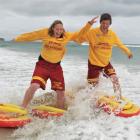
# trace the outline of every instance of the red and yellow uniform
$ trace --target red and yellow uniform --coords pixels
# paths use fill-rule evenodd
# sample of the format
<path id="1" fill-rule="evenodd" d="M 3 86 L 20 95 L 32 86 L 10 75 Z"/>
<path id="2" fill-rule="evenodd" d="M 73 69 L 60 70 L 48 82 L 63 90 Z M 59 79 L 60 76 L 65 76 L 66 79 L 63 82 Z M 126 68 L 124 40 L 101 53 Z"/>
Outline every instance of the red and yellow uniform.
<path id="1" fill-rule="evenodd" d="M 17 41 L 31 41 L 42 40 L 43 42 L 43 46 L 41 50 L 41 57 L 45 60 L 52 63 L 56 63 L 61 61 L 65 53 L 66 49 L 65 47 L 69 40 L 70 41 L 76 41 L 77 36 L 78 34 L 77 32 L 73 33 L 67 32 L 64 33 L 64 37 L 60 38 L 57 38 L 49 36 L 48 31 L 48 29 L 46 28 L 41 30 L 40 30 L 29 33 L 26 33 L 19 36 L 14 40 Z"/>
<path id="2" fill-rule="evenodd" d="M 40 40 L 43 42 L 43 46 L 40 53 L 40 58 L 36 65 L 31 82 L 34 83 L 39 83 L 41 88 L 44 89 L 48 78 L 50 78 L 52 85 L 52 89 L 55 90 L 64 90 L 65 88 L 63 73 L 60 63 L 66 51 L 66 49 L 65 47 L 69 40 L 70 41 L 76 41 L 78 34 L 78 32 L 73 33 L 67 32 L 65 32 L 63 37 L 61 38 L 57 38 L 53 37 L 48 34 L 48 29 L 46 28 L 40 30 L 28 33 L 23 34 L 19 36 L 14 40 L 18 42 L 25 41 L 31 41 Z"/>
<path id="3" fill-rule="evenodd" d="M 111 74 L 115 74 L 115 71 L 110 63 L 110 59 L 112 54 L 112 50 L 113 46 L 116 46 L 123 50 L 125 54 L 126 53 L 129 57 L 132 54 L 130 50 L 124 45 L 123 44 L 117 36 L 113 31 L 109 29 L 107 33 L 105 34 L 102 32 L 101 31 L 99 27 L 94 29 L 90 29 L 91 26 L 88 22 L 85 27 L 81 30 L 80 42 L 88 42 L 89 44 L 89 68 L 88 79 L 92 81 L 96 81 L 96 77 L 98 80 L 99 75 L 99 71 L 96 75 L 98 67 L 100 71 L 104 69 L 105 69 L 105 72 L 108 71 L 107 74 L 109 77 Z M 91 66 L 92 65 L 95 67 L 91 68 Z M 92 70 L 92 75 L 91 73 Z"/>

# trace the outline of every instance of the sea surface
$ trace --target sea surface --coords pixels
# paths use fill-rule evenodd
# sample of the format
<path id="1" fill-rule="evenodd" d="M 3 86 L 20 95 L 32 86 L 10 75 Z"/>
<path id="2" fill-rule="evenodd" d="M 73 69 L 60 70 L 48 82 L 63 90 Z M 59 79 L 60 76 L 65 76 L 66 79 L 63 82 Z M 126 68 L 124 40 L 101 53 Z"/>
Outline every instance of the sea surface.
<path id="1" fill-rule="evenodd" d="M 75 43 L 69 43 L 67 46 L 67 52 L 63 59 L 61 63 L 63 68 L 66 86 L 66 92 L 74 94 L 75 98 L 74 103 L 70 107 L 67 113 L 61 119 L 55 118 L 50 118 L 45 120 L 37 119 L 33 119 L 32 123 L 29 124 L 22 128 L 16 130 L 13 135 L 13 140 L 140 140 L 140 116 L 137 116 L 129 118 L 123 118 L 114 116 L 113 114 L 109 115 L 98 109 L 94 107 L 95 101 L 95 97 L 99 94 L 107 94 L 112 95 L 114 94 L 110 80 L 105 78 L 101 75 L 99 87 L 95 89 L 89 87 L 86 80 L 87 72 L 88 46 L 87 44 L 79 45 Z M 11 103 L 20 105 L 24 96 L 24 94 L 28 86 L 29 86 L 32 74 L 39 55 L 42 44 L 38 42 L 32 43 L 24 43 L 4 42 L 0 42 L 0 103 Z M 140 106 L 140 53 L 140 45 L 136 44 L 127 44 L 127 47 L 129 47 L 133 53 L 133 58 L 129 60 L 122 50 L 118 48 L 114 47 L 111 62 L 115 69 L 119 78 L 122 90 L 122 95 L 126 97 L 134 102 Z M 51 91 L 50 86 L 50 81 L 48 81 L 46 91 L 39 89 L 35 95 L 36 97 L 42 95 L 47 91 Z"/>

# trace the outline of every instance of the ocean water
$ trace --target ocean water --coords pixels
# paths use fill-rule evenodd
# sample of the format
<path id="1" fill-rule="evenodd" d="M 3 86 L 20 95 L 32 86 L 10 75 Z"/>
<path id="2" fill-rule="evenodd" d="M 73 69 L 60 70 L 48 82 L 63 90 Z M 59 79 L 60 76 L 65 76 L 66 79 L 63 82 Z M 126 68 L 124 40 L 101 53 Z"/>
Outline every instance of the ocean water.
<path id="1" fill-rule="evenodd" d="M 78 44 L 73 43 L 69 43 L 67 47 L 67 53 L 62 61 L 62 65 L 64 73 L 66 86 L 66 92 L 69 92 L 70 94 L 74 94 L 75 98 L 74 102 L 69 108 L 68 112 L 60 119 L 56 118 L 52 118 L 44 120 L 33 118 L 33 122 L 29 124 L 22 128 L 17 129 L 14 134 L 13 137 L 14 140 L 140 140 L 140 116 L 133 117 L 129 118 L 123 118 L 117 117 L 113 115 L 109 115 L 100 110 L 95 107 L 95 97 L 99 94 L 113 94 L 112 84 L 111 84 L 110 80 L 105 78 L 101 76 L 99 87 L 96 89 L 90 89 L 87 85 L 84 89 L 78 90 L 81 87 L 86 85 L 87 67 L 88 46 L 86 45 L 79 46 Z M 29 86 L 33 70 L 39 54 L 41 46 L 41 43 L 23 43 L 1 42 L 0 45 L 0 94 L 1 92 L 0 101 L 2 103 L 8 103 L 21 104 L 26 88 Z M 140 105 L 140 62 L 140 54 L 139 56 L 140 49 L 140 45 L 128 45 L 133 53 L 133 59 L 129 60 L 127 57 L 120 49 L 116 48 L 113 49 L 113 56 L 111 61 L 116 70 L 117 74 L 119 78 L 122 90 L 122 95 L 126 97 L 134 102 L 139 105 Z M 38 90 L 35 96 L 39 96 L 48 91 L 50 91 L 50 81 L 48 81 L 47 87 L 46 91 Z"/>

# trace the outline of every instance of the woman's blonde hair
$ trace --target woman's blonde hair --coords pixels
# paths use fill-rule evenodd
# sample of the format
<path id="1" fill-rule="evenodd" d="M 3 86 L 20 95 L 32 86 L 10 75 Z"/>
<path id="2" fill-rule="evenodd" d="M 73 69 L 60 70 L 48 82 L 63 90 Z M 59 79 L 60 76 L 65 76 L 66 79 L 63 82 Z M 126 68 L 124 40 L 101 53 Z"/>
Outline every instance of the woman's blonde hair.
<path id="1" fill-rule="evenodd" d="M 61 24 L 63 25 L 62 21 L 58 20 L 55 20 L 51 25 L 48 30 L 48 34 L 51 36 L 55 35 L 54 34 L 53 28 L 56 26 L 54 25 Z M 60 37 L 61 38 L 63 38 L 65 30 Z"/>

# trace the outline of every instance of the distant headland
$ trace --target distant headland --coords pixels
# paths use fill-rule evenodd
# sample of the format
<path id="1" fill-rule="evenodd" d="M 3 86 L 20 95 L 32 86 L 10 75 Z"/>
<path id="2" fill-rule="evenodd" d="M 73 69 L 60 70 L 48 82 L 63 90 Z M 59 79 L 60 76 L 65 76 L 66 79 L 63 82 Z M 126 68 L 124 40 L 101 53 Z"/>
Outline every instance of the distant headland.
<path id="1" fill-rule="evenodd" d="M 5 40 L 4 38 L 0 38 L 0 42 L 2 41 L 6 41 Z"/>

